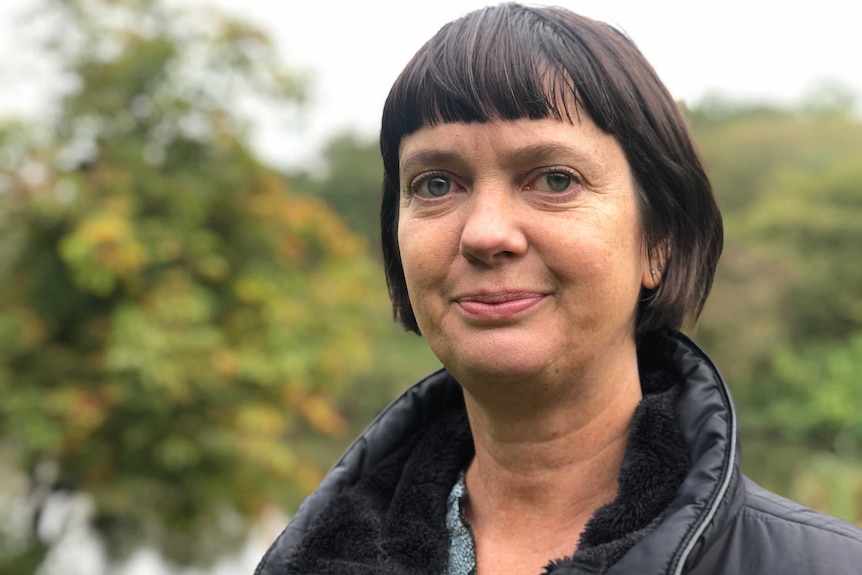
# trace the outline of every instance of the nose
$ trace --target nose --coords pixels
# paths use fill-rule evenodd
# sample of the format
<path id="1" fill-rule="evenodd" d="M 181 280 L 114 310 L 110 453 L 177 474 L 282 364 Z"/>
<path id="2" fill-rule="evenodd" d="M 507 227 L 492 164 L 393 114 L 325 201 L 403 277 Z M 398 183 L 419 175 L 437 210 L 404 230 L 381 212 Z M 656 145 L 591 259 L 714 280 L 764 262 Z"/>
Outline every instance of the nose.
<path id="1" fill-rule="evenodd" d="M 472 262 L 493 266 L 521 256 L 527 251 L 528 243 L 523 224 L 523 206 L 519 206 L 517 200 L 507 191 L 499 189 L 493 190 L 475 188 L 464 208 L 466 212 L 460 239 L 460 254 Z"/>

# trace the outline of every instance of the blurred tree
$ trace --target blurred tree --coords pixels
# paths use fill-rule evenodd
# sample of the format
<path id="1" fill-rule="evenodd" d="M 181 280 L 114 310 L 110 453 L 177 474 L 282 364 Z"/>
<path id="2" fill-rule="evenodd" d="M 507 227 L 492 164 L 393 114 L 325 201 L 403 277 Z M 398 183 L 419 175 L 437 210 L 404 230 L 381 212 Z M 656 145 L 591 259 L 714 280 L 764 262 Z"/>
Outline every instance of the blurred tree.
<path id="1" fill-rule="evenodd" d="M 382 186 L 382 162 L 377 142 L 352 132 L 344 132 L 333 137 L 323 148 L 321 167 L 287 174 L 286 179 L 294 191 L 326 202 L 354 232 L 363 238 L 366 250 L 378 263 L 382 257 L 380 242 L 379 215 Z M 338 398 L 338 406 L 350 429 L 346 436 L 354 438 L 386 404 L 403 391 L 405 387 L 439 366 L 439 362 L 422 339 L 412 334 L 405 334 L 401 326 L 388 320 L 392 315 L 382 265 L 376 272 L 374 289 L 379 296 L 378 312 L 370 322 L 379 327 L 374 338 L 370 340 L 374 370 L 351 380 L 351 389 Z M 317 442 L 307 442 L 302 451 L 323 465 L 330 464 L 346 445 Z"/>
<path id="2" fill-rule="evenodd" d="M 725 218 L 726 243 L 715 285 L 697 333 L 714 355 L 736 387 L 738 401 L 743 401 L 749 385 L 758 385 L 771 374 L 772 354 L 777 347 L 794 339 L 814 337 L 802 324 L 820 321 L 830 324 L 821 330 L 847 334 L 855 329 L 842 319 L 852 308 L 856 280 L 847 281 L 846 263 L 858 255 L 851 245 L 856 240 L 853 223 L 841 225 L 841 230 L 830 229 L 855 213 L 851 197 L 860 197 L 859 175 L 849 172 L 862 153 L 862 121 L 844 106 L 789 109 L 733 103 L 714 97 L 687 111 Z M 835 300 L 826 294 L 830 289 L 844 294 Z M 815 289 L 811 282 L 826 282 Z M 839 241 L 830 248 L 822 243 Z M 834 310 L 823 316 L 830 305 Z M 812 220 L 819 213 L 818 224 Z"/>
<path id="3" fill-rule="evenodd" d="M 749 418 L 750 424 L 780 432 L 784 437 L 816 444 L 821 448 L 843 455 L 856 456 L 857 445 L 862 445 L 862 417 L 859 413 L 859 401 L 862 394 L 859 385 L 862 380 L 862 331 L 857 335 L 831 344 L 809 345 L 804 348 L 782 346 L 776 350 L 774 358 L 774 377 L 753 396 L 760 400 L 754 417 Z"/>
<path id="4" fill-rule="evenodd" d="M 840 90 L 832 99 L 828 95 L 839 88 L 812 90 L 811 103 L 794 108 L 783 108 L 773 105 L 738 102 L 715 95 L 706 98 L 696 106 L 686 110 L 723 212 L 733 225 L 735 214 L 743 213 L 768 185 L 776 170 L 795 165 L 801 169 L 816 172 L 836 154 L 860 146 L 859 133 L 862 128 L 845 101 L 853 101 Z"/>
<path id="5" fill-rule="evenodd" d="M 379 218 L 382 184 L 382 161 L 377 141 L 352 132 L 344 132 L 333 137 L 323 149 L 321 168 L 293 173 L 287 176 L 292 188 L 298 193 L 306 194 L 326 201 L 354 231 L 364 237 L 369 252 L 378 260 L 382 257 Z M 345 393 L 339 405 L 356 432 L 370 420 L 382 406 L 403 390 L 405 386 L 440 365 L 422 339 L 404 333 L 400 326 L 391 323 L 372 342 L 375 371 L 353 381 L 357 393 Z M 381 294 L 386 292 L 383 270 L 379 269 L 379 288 Z M 381 308 L 380 317 L 392 315 L 387 301 Z"/>
<path id="6" fill-rule="evenodd" d="M 715 284 L 697 334 L 729 379 L 743 422 L 743 445 L 757 456 L 746 458 L 747 472 L 772 488 L 835 514 L 837 503 L 825 496 L 831 484 L 853 493 L 840 501 L 856 501 L 839 514 L 857 522 L 862 521 L 862 483 L 856 463 L 862 439 L 862 415 L 858 409 L 862 376 L 862 265 L 862 131 L 862 121 L 853 109 L 854 98 L 847 91 L 826 85 L 797 108 L 737 105 L 715 98 L 688 112 L 725 218 L 726 246 Z M 825 463 L 836 477 L 815 487 L 824 477 L 810 469 Z"/>
<path id="7" fill-rule="evenodd" d="M 319 171 L 304 171 L 290 176 L 296 191 L 318 197 L 327 201 L 349 226 L 353 230 L 366 239 L 370 252 L 378 258 L 382 257 L 379 225 L 383 168 L 378 143 L 373 140 L 367 140 L 356 134 L 348 132 L 337 135 L 329 141 L 324 151 L 324 168 Z"/>
<path id="8" fill-rule="evenodd" d="M 79 489 L 93 495 L 97 511 L 95 523 L 111 551 L 120 552 L 143 543 L 156 544 L 172 558 L 183 562 L 211 560 L 244 537 L 247 522 L 273 501 L 290 506 L 318 482 L 322 466 L 302 447 L 324 437 L 341 435 L 348 425 L 336 405 L 350 382 L 369 369 L 373 352 L 368 337 L 387 323 L 386 298 L 377 267 L 364 253 L 361 242 L 321 200 L 292 194 L 280 176 L 259 163 L 246 149 L 243 117 L 233 106 L 252 93 L 267 96 L 274 105 L 294 108 L 303 98 L 298 78 L 284 73 L 266 37 L 252 27 L 214 12 L 179 12 L 152 0 L 52 0 L 40 12 L 54 55 L 63 65 L 71 88 L 60 102 L 48 138 L 28 138 L 25 130 L 6 126 L 0 132 L 0 358 L 0 444 L 31 477 L 34 493 Z M 32 557 L 44 551 L 35 535 L 27 552 Z"/>
<path id="9" fill-rule="evenodd" d="M 859 145 L 837 150 L 814 171 L 796 164 L 777 170 L 770 185 L 742 221 L 745 231 L 777 256 L 792 262 L 794 269 L 782 303 L 787 310 L 784 317 L 791 340 L 798 343 L 808 343 L 840 340 L 862 329 L 862 266 L 853 264 L 862 261 L 862 143 L 862 129 L 858 129 Z"/>
<path id="10" fill-rule="evenodd" d="M 857 408 L 862 396 L 859 386 L 862 375 L 862 265 L 862 183 L 862 136 L 860 132 L 860 145 L 836 152 L 830 160 L 815 173 L 792 165 L 776 172 L 771 185 L 743 218 L 742 229 L 766 251 L 786 263 L 783 289 L 776 291 L 776 303 L 782 314 L 778 322 L 784 332 L 781 344 L 774 347 L 771 360 L 772 377 L 748 390 L 755 416 L 751 423 L 796 439 L 803 438 L 831 449 L 839 437 L 853 437 L 855 442 L 862 441 L 862 415 Z"/>

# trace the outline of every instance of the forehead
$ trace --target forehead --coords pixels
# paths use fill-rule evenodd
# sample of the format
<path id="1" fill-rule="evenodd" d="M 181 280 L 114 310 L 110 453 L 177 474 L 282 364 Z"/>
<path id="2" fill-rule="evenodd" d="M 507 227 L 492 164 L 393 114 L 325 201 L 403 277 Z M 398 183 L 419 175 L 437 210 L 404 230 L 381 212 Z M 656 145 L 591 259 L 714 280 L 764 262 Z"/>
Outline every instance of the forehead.
<path id="1" fill-rule="evenodd" d="M 627 165 L 621 148 L 613 136 L 602 131 L 587 115 L 583 114 L 576 120 L 537 119 L 499 120 L 481 123 L 452 122 L 423 127 L 402 139 L 399 148 L 399 170 L 402 174 L 458 161 L 490 160 L 515 168 L 523 164 L 555 162 L 586 164 L 591 167 L 622 161 Z"/>

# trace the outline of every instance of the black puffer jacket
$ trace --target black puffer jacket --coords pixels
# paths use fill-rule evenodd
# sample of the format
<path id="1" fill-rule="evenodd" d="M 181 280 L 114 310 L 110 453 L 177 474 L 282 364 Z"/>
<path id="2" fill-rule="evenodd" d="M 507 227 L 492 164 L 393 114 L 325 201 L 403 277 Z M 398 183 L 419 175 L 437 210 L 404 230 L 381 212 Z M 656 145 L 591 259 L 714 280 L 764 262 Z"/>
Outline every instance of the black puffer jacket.
<path id="1" fill-rule="evenodd" d="M 763 490 L 740 473 L 736 415 L 726 386 L 708 357 L 686 337 L 674 333 L 655 336 L 639 349 L 673 385 L 660 387 L 654 398 L 672 398 L 669 420 L 676 423 L 672 431 L 663 431 L 661 399 L 653 400 L 653 416 L 639 406 L 620 479 L 620 499 L 628 487 L 636 492 L 596 513 L 573 556 L 550 563 L 546 571 L 555 575 L 597 574 L 740 575 L 862 574 L 862 530 L 846 522 L 830 518 Z M 416 384 L 383 412 L 355 442 L 301 507 L 260 563 L 255 575 L 439 574 L 445 564 L 448 542 L 444 521 L 446 496 L 473 452 L 459 385 L 443 370 Z M 602 513 L 608 519 L 623 517 L 624 533 L 613 533 L 613 540 L 584 551 L 586 537 L 607 538 L 610 521 L 602 526 Z M 645 457 L 642 442 L 655 447 Z"/>

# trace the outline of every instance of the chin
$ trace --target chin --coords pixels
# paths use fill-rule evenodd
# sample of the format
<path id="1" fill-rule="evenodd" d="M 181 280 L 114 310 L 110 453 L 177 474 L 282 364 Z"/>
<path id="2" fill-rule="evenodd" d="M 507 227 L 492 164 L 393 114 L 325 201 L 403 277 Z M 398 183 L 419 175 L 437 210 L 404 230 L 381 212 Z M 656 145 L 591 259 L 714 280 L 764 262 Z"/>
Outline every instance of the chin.
<path id="1" fill-rule="evenodd" d="M 520 381 L 533 378 L 541 375 L 550 362 L 537 360 L 540 356 L 521 347 L 516 349 L 498 348 L 483 353 L 481 349 L 474 349 L 473 353 L 446 354 L 442 357 L 438 356 L 444 366 L 460 381 L 477 380 L 493 380 L 497 382 L 510 381 Z"/>
<path id="2" fill-rule="evenodd" d="M 492 379 L 496 381 L 521 380 L 542 376 L 549 366 L 557 364 L 562 357 L 570 355 L 572 342 L 553 335 L 561 331 L 545 324 L 540 330 L 533 326 L 525 327 L 522 325 L 491 329 L 442 329 L 422 333 L 434 333 L 434 337 L 426 337 L 428 344 L 441 362 L 459 381 Z"/>

